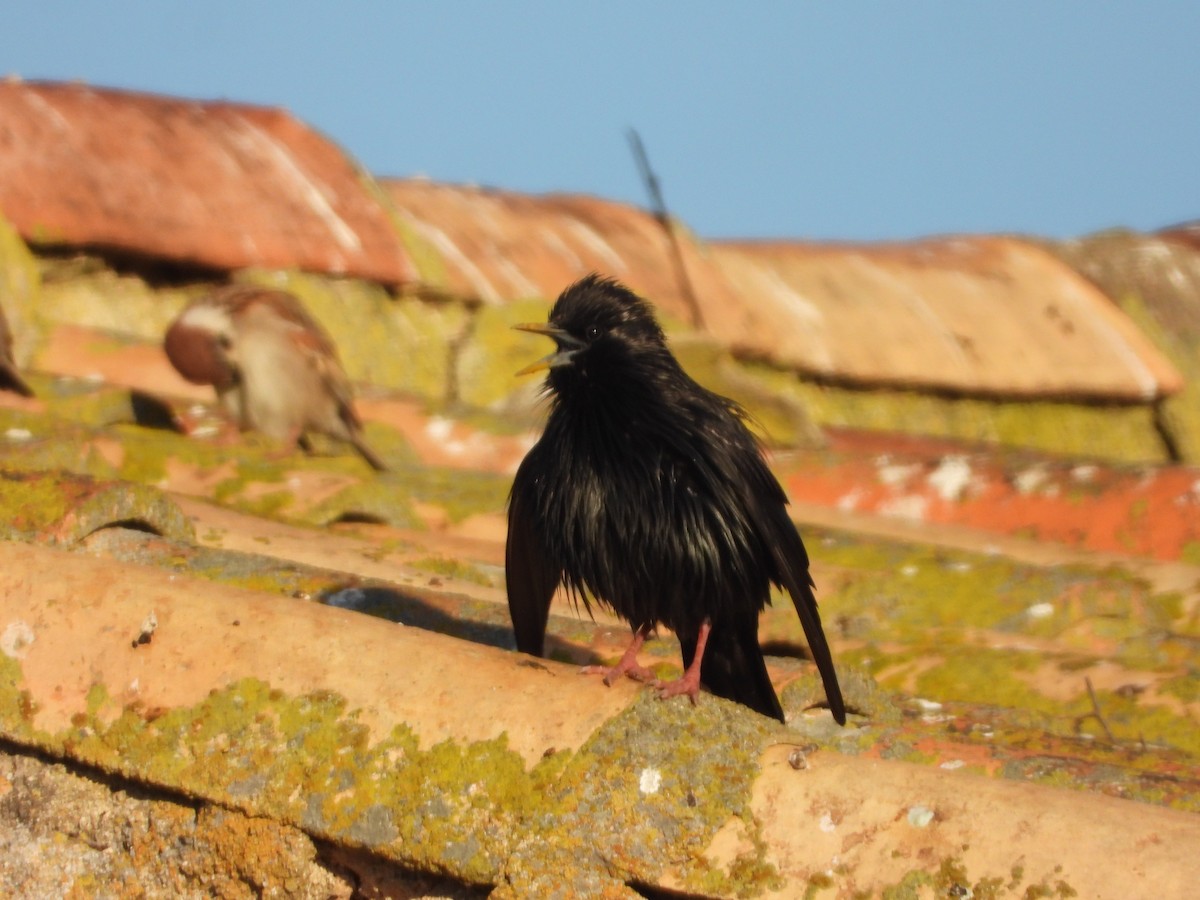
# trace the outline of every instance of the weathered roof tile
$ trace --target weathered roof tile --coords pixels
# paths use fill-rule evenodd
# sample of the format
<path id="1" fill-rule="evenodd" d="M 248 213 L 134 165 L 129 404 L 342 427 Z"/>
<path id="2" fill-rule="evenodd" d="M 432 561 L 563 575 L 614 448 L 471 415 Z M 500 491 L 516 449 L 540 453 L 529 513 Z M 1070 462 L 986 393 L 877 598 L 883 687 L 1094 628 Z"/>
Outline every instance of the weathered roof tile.
<path id="1" fill-rule="evenodd" d="M 532 297 L 553 298 L 571 282 L 593 271 L 619 278 L 681 321 L 692 321 L 692 310 L 683 282 L 674 268 L 669 236 L 656 217 L 634 206 L 584 195 L 554 194 L 535 196 L 493 189 L 431 183 L 422 179 L 390 180 L 382 182 L 402 218 L 440 254 L 445 268 L 446 289 L 459 296 L 493 304 Z M 677 230 L 685 266 L 705 323 L 721 310 L 738 304 L 705 246 L 681 229 Z"/>
<path id="2" fill-rule="evenodd" d="M 892 245 L 819 245 L 795 243 L 729 243 L 713 245 L 716 257 L 744 304 L 742 327 L 728 334 L 733 346 L 811 375 L 841 383 L 918 388 L 988 396 L 1043 397 L 1142 402 L 1180 390 L 1180 374 L 1114 303 L 1093 284 L 1034 244 L 1002 237 L 955 237 Z"/>
<path id="3" fill-rule="evenodd" d="M 366 177 L 335 143 L 281 110 L 224 102 L 203 102 L 69 84 L 9 81 L 0 86 L 0 209 L 29 242 L 91 246 L 218 269 L 252 266 L 295 268 L 351 275 L 395 285 L 415 279 L 415 269 L 379 200 L 363 182 Z"/>

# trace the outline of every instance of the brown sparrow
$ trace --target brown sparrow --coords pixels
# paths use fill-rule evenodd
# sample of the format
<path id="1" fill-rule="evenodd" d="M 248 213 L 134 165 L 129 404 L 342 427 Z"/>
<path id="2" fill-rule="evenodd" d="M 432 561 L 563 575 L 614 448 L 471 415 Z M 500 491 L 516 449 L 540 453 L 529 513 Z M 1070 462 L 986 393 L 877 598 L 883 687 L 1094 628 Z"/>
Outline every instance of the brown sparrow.
<path id="1" fill-rule="evenodd" d="M 30 397 L 34 395 L 32 390 L 17 371 L 13 355 L 13 338 L 2 309 L 0 309 L 0 387 L 7 388 L 26 397 Z"/>
<path id="2" fill-rule="evenodd" d="M 372 468 L 382 471 L 387 467 L 362 439 L 361 422 L 354 409 L 352 391 L 330 336 L 289 292 L 249 285 L 229 285 L 191 303 L 174 320 L 165 334 L 164 349 L 172 365 L 191 383 L 213 385 L 224 409 L 242 429 L 254 429 L 276 439 L 307 448 L 307 432 L 321 433 L 352 444 Z"/>

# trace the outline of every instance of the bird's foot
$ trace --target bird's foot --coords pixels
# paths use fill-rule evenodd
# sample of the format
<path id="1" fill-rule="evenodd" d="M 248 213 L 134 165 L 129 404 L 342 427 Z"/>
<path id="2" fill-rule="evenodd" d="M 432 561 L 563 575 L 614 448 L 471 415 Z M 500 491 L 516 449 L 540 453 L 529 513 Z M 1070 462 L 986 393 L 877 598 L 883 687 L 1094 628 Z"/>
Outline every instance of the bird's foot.
<path id="1" fill-rule="evenodd" d="M 606 686 L 610 686 L 623 675 L 634 680 L 645 683 L 656 683 L 656 677 L 652 670 L 637 663 L 635 659 L 629 661 L 624 657 L 617 665 L 611 667 L 600 665 L 593 665 L 585 666 L 580 669 L 580 674 L 599 674 L 604 676 L 603 681 Z"/>
<path id="2" fill-rule="evenodd" d="M 696 705 L 701 685 L 701 666 L 708 638 L 711 632 L 711 621 L 706 618 L 701 624 L 698 632 L 692 660 L 681 677 L 671 682 L 656 682 L 655 686 L 658 690 L 659 699 L 666 699 L 673 696 L 687 695 L 692 705 Z"/>
<path id="3" fill-rule="evenodd" d="M 600 665 L 586 666 L 580 670 L 581 674 L 602 674 L 604 685 L 610 686 L 623 675 L 637 681 L 648 683 L 656 683 L 656 677 L 650 669 L 642 666 L 637 661 L 637 655 L 649 634 L 649 629 L 639 629 L 635 634 L 631 642 L 623 654 L 621 659 L 613 668 Z"/>
<path id="4" fill-rule="evenodd" d="M 692 705 L 696 704 L 700 689 L 699 672 L 689 669 L 683 676 L 670 682 L 656 681 L 655 686 L 658 690 L 658 697 L 662 699 L 685 694 L 689 699 Z"/>

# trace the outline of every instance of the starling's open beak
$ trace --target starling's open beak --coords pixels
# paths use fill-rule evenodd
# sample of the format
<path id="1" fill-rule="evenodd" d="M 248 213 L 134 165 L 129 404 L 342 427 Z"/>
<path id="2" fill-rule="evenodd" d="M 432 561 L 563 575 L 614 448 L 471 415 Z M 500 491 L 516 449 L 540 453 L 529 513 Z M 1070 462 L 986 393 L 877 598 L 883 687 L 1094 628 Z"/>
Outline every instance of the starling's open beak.
<path id="1" fill-rule="evenodd" d="M 574 356 L 585 347 L 585 343 L 561 329 L 546 323 L 524 323 L 513 325 L 514 329 L 542 335 L 553 339 L 558 345 L 558 351 L 551 354 L 518 371 L 516 375 L 520 376 L 548 369 L 572 364 Z"/>

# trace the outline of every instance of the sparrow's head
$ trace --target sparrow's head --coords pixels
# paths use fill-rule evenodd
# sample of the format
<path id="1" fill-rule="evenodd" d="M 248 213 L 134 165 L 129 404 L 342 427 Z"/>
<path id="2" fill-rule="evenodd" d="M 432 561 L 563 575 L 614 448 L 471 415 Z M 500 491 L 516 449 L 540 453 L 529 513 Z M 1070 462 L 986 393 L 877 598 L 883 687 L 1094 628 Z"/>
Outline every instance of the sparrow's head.
<path id="1" fill-rule="evenodd" d="M 169 326 L 164 339 L 164 351 L 175 369 L 190 383 L 212 385 L 219 390 L 231 389 L 239 380 L 236 360 L 236 330 L 231 311 L 226 305 L 205 299 L 189 305 Z"/>

